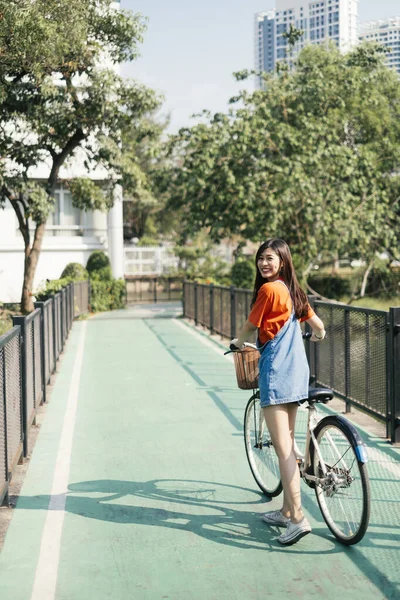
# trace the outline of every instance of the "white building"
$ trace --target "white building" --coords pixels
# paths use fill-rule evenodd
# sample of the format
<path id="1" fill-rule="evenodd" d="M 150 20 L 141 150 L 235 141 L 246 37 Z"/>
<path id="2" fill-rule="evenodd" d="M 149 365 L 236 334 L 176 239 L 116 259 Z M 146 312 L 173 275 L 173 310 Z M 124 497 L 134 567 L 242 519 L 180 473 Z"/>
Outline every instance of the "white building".
<path id="1" fill-rule="evenodd" d="M 273 72 L 277 61 L 284 61 L 290 64 L 302 48 L 307 44 L 321 44 L 332 41 L 344 52 L 357 44 L 357 28 L 358 0 L 320 0 L 312 2 L 304 2 L 304 0 L 277 0 L 275 11 L 256 14 L 256 55 L 255 68 L 268 72 Z M 304 34 L 294 47 L 293 52 L 289 55 L 287 39 L 282 35 L 289 29 L 290 25 L 302 30 Z M 257 86 L 261 85 L 260 79 Z"/>
<path id="2" fill-rule="evenodd" d="M 386 60 L 389 67 L 394 68 L 400 76 L 400 17 L 394 17 L 384 20 L 371 21 L 361 24 L 359 34 L 360 41 L 375 41 L 387 47 L 389 51 L 386 56 Z"/>
<path id="3" fill-rule="evenodd" d="M 99 211 L 86 213 L 73 207 L 71 194 L 67 188 L 60 184 L 55 195 L 55 211 L 48 219 L 44 238 L 34 281 L 33 290 L 37 289 L 47 279 L 58 279 L 68 262 L 76 262 L 85 266 L 91 252 L 100 249 L 108 253 L 114 277 L 124 277 L 123 221 L 122 196 L 120 186 L 116 188 L 114 204 L 108 215 Z M 19 229 L 16 215 L 8 200 L 4 209 L 0 209 L 0 302 L 19 302 L 21 297 L 24 267 L 24 243 Z M 79 150 L 73 159 L 68 162 L 60 169 L 59 180 L 66 180 L 78 177 L 89 177 L 98 181 L 105 180 L 106 174 L 100 170 L 88 172 L 83 168 L 84 158 L 84 150 Z M 46 180 L 49 173 L 49 166 L 44 163 L 37 168 L 30 171 L 28 176 L 38 181 Z M 116 1 L 115 8 L 120 5 Z"/>

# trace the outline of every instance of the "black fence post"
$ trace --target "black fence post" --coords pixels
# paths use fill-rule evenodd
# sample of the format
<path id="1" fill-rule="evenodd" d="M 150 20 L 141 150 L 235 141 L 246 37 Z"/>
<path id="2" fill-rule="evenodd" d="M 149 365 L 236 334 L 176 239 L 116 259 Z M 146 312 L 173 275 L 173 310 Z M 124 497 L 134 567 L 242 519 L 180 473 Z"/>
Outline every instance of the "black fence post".
<path id="1" fill-rule="evenodd" d="M 197 327 L 198 323 L 198 286 L 197 282 L 194 282 L 194 316 L 195 324 Z"/>
<path id="2" fill-rule="evenodd" d="M 230 326 L 231 324 L 230 331 L 231 339 L 234 339 L 236 334 L 236 304 L 235 299 L 236 301 L 235 287 L 231 285 L 230 290 L 230 309 L 231 321 Z"/>
<path id="3" fill-rule="evenodd" d="M 214 332 L 214 284 L 210 284 L 209 295 L 210 311 L 209 309 L 210 323 L 210 333 L 213 334 Z"/>
<path id="4" fill-rule="evenodd" d="M 392 443 L 396 444 L 400 444 L 400 356 L 400 307 L 394 308 L 392 306 L 389 310 L 389 354 L 388 358 L 389 382 L 390 414 L 390 438 Z"/>
<path id="5" fill-rule="evenodd" d="M 3 396 L 4 426 L 4 447 L 5 469 L 5 485 L 6 487 L 4 496 L 2 500 L 2 505 L 8 506 L 9 497 L 8 492 L 8 484 L 10 479 L 9 468 L 8 447 L 8 443 L 7 410 L 7 398 L 6 375 L 6 353 L 4 348 L 2 355 L 3 386 L 2 394 Z M 22 375 L 22 368 L 21 370 L 21 377 Z"/>
<path id="6" fill-rule="evenodd" d="M 56 370 L 57 356 L 57 350 L 58 346 L 57 342 L 58 336 L 58 326 L 56 316 L 56 297 L 54 294 L 52 297 L 52 308 L 51 313 L 52 311 L 53 329 L 53 343 L 54 363 L 54 367 L 53 372 L 57 371 Z"/>
<path id="7" fill-rule="evenodd" d="M 182 305 L 183 317 L 187 316 L 186 315 L 185 297 L 186 291 L 186 282 L 184 279 L 182 286 Z"/>
<path id="8" fill-rule="evenodd" d="M 351 404 L 349 403 L 350 389 L 350 314 L 348 310 L 345 310 L 344 314 L 345 336 L 345 394 L 346 398 L 345 403 L 345 412 L 350 414 L 351 410 Z"/>
<path id="9" fill-rule="evenodd" d="M 23 443 L 23 454 L 26 458 L 28 454 L 28 431 L 27 422 L 28 418 L 27 409 L 27 350 L 26 327 L 26 317 L 20 316 L 13 316 L 13 325 L 16 325 L 20 327 L 20 364 L 22 400 L 22 421 Z"/>
<path id="10" fill-rule="evenodd" d="M 310 379 L 313 384 L 316 380 L 316 361 L 317 343 L 311 343 L 309 339 L 305 339 L 305 346 L 306 354 L 308 359 L 310 370 Z M 308 300 L 311 308 L 315 311 L 315 301 L 318 297 L 314 295 L 309 295 Z M 305 321 L 305 333 L 312 333 L 312 330 L 309 324 Z"/>
<path id="11" fill-rule="evenodd" d="M 40 351 L 41 355 L 41 359 L 43 390 L 42 402 L 45 403 L 46 401 L 46 390 L 47 386 L 46 377 L 46 369 L 47 359 L 46 354 L 45 331 L 45 315 L 44 302 L 35 302 L 34 304 L 35 308 L 40 308 L 40 320 L 41 318 L 40 327 L 40 333 L 41 347 Z"/>

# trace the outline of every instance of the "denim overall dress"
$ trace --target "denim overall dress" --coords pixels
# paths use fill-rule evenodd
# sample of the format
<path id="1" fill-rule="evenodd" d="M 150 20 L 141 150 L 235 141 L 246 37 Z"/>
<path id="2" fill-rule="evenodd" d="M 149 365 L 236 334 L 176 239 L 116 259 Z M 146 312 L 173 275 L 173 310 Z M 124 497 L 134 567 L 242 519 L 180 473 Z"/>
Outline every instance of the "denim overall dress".
<path id="1" fill-rule="evenodd" d="M 260 403 L 261 407 L 295 402 L 308 398 L 309 376 L 309 368 L 303 342 L 300 324 L 293 310 L 292 314 L 274 338 L 263 345 L 257 342 L 260 354 L 259 367 L 259 377 Z"/>

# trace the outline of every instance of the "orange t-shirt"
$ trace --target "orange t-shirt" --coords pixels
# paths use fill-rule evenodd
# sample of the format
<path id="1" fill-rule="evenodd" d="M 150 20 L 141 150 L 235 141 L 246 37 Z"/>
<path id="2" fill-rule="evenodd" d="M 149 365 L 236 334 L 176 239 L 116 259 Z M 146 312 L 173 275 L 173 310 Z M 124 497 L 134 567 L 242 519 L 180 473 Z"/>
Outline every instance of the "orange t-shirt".
<path id="1" fill-rule="evenodd" d="M 273 282 L 268 282 L 262 285 L 258 292 L 256 300 L 249 315 L 248 319 L 253 325 L 259 329 L 259 341 L 263 344 L 273 339 L 289 318 L 292 312 L 292 301 L 287 286 L 278 280 Z M 309 319 L 315 314 L 311 307 L 309 307 L 308 314 L 300 319 L 301 322 Z"/>

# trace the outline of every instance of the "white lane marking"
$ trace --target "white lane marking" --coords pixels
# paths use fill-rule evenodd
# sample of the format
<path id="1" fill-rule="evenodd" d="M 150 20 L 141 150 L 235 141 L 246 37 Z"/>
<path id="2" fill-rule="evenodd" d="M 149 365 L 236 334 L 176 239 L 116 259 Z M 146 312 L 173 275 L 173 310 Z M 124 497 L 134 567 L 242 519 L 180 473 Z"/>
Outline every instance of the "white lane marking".
<path id="1" fill-rule="evenodd" d="M 378 462 L 385 469 L 400 479 L 400 465 L 395 462 L 388 461 L 386 456 L 383 452 L 374 449 L 369 446 L 367 448 L 367 454 L 371 461 Z M 194 336 L 205 345 L 213 349 L 216 353 L 230 361 L 233 362 L 233 358 L 232 354 L 224 356 L 224 350 L 218 347 L 217 345 L 200 334 L 190 326 L 179 320 L 173 319 L 174 323 L 182 328 L 187 332 Z M 305 410 L 307 408 L 301 407 Z"/>
<path id="2" fill-rule="evenodd" d="M 59 445 L 47 515 L 42 535 L 41 546 L 32 593 L 31 600 L 54 600 L 56 589 L 62 532 L 65 513 L 65 507 L 67 494 L 73 438 L 78 400 L 80 379 L 82 368 L 86 322 L 83 322 L 73 369 L 65 416 Z"/>
<path id="3" fill-rule="evenodd" d="M 176 319 L 172 319 L 173 323 L 183 328 L 186 332 L 191 334 L 208 347 L 212 349 L 218 354 L 226 359 L 231 362 L 233 362 L 233 358 L 232 354 L 224 355 L 224 352 L 228 350 L 228 346 L 225 351 L 210 340 L 209 340 L 200 334 L 191 327 L 187 325 Z"/>

